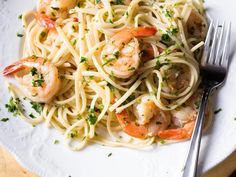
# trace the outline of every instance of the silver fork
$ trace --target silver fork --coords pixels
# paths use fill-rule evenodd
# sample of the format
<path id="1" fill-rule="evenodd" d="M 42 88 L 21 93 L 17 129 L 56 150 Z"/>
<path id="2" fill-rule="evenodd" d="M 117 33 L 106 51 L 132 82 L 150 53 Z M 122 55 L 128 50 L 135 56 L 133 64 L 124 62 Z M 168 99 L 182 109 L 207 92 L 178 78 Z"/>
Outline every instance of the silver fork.
<path id="1" fill-rule="evenodd" d="M 218 19 L 215 25 L 212 19 L 209 27 L 204 48 L 203 55 L 201 61 L 201 69 L 203 89 L 203 93 L 197 117 L 195 126 L 191 140 L 191 143 L 186 162 L 184 169 L 183 175 L 182 177 L 197 177 L 197 169 L 199 153 L 200 145 L 201 141 L 202 129 L 204 120 L 205 110 L 208 100 L 210 94 L 212 90 L 220 86 L 224 81 L 226 77 L 228 69 L 229 54 L 230 50 L 230 44 L 231 22 L 226 26 L 225 22 L 220 26 Z"/>

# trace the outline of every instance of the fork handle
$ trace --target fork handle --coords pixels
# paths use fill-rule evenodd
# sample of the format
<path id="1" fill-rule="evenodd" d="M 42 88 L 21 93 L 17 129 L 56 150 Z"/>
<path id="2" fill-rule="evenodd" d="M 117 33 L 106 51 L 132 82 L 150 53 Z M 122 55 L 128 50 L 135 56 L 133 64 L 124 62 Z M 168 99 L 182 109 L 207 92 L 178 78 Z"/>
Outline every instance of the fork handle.
<path id="1" fill-rule="evenodd" d="M 199 110 L 196 121 L 195 126 L 191 140 L 191 143 L 184 169 L 183 176 L 181 177 L 197 177 L 197 169 L 199 153 L 200 145 L 201 141 L 202 129 L 205 115 L 205 111 L 207 104 L 209 96 L 212 90 L 212 87 L 208 86 L 206 86 L 203 91 L 203 95 L 202 96 Z"/>

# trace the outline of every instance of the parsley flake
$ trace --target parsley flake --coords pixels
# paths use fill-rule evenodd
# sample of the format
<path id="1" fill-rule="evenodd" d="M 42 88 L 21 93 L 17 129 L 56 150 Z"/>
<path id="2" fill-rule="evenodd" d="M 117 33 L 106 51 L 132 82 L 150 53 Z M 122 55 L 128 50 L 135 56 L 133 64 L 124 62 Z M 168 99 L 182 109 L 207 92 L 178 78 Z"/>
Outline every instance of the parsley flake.
<path id="1" fill-rule="evenodd" d="M 37 74 L 37 70 L 34 66 L 30 71 L 31 75 L 33 76 Z"/>
<path id="2" fill-rule="evenodd" d="M 33 78 L 32 82 L 32 86 L 35 87 L 42 87 L 42 85 L 44 82 L 45 81 L 42 73 L 39 73 L 38 75 L 38 79 L 36 79 L 34 80 Z"/>
<path id="3" fill-rule="evenodd" d="M 8 118 L 2 118 L 1 120 L 2 122 L 6 122 L 10 119 Z"/>
<path id="4" fill-rule="evenodd" d="M 124 4 L 123 1 L 124 0 L 115 0 L 115 4 L 117 5 L 121 5 Z"/>
<path id="5" fill-rule="evenodd" d="M 97 119 L 96 115 L 94 113 L 94 109 L 89 109 L 89 114 L 87 118 L 87 122 L 88 121 L 90 125 L 94 125 L 96 123 Z"/>
<path id="6" fill-rule="evenodd" d="M 166 143 L 165 140 L 161 139 L 163 140 L 160 140 L 161 145 L 162 144 L 165 144 Z"/>
<path id="7" fill-rule="evenodd" d="M 82 56 L 81 55 L 81 59 L 80 63 L 86 62 L 88 59 L 86 57 Z"/>
<path id="8" fill-rule="evenodd" d="M 57 11 L 58 10 L 60 9 L 57 7 L 51 7 L 52 9 Z"/>
<path id="9" fill-rule="evenodd" d="M 171 39 L 169 35 L 167 34 L 163 34 L 161 38 L 162 41 L 165 42 L 169 42 Z"/>
<path id="10" fill-rule="evenodd" d="M 120 54 L 120 52 L 118 51 L 116 51 L 112 54 L 117 58 L 118 58 Z"/>
<path id="11" fill-rule="evenodd" d="M 40 114 L 42 112 L 43 108 L 44 105 L 41 103 L 34 102 L 30 102 L 30 103 L 32 107 L 36 112 Z"/>
<path id="12" fill-rule="evenodd" d="M 222 111 L 222 108 L 220 108 L 216 110 L 215 109 L 214 114 L 217 114 Z"/>
<path id="13" fill-rule="evenodd" d="M 30 117 L 33 119 L 37 118 L 32 114 L 34 113 L 30 113 L 29 116 Z"/>
<path id="14" fill-rule="evenodd" d="M 18 19 L 22 19 L 22 15 L 21 13 L 18 17 Z"/>
<path id="15" fill-rule="evenodd" d="M 107 58 L 109 59 L 105 59 L 104 64 L 101 66 L 104 66 L 115 60 L 115 58 Z"/>
<path id="16" fill-rule="evenodd" d="M 19 106 L 18 105 L 20 100 L 19 99 L 15 99 L 12 97 L 11 97 L 7 105 L 6 103 L 5 106 L 8 110 L 8 112 L 14 113 L 12 114 L 15 116 L 19 114 Z"/>
<path id="17" fill-rule="evenodd" d="M 61 142 L 58 140 L 54 140 L 53 144 L 59 144 Z"/>
<path id="18" fill-rule="evenodd" d="M 169 18 L 171 18 L 173 16 L 174 12 L 171 10 L 166 9 L 164 12 L 165 16 Z"/>
<path id="19" fill-rule="evenodd" d="M 23 37 L 24 35 L 20 33 L 17 33 L 17 37 Z"/>

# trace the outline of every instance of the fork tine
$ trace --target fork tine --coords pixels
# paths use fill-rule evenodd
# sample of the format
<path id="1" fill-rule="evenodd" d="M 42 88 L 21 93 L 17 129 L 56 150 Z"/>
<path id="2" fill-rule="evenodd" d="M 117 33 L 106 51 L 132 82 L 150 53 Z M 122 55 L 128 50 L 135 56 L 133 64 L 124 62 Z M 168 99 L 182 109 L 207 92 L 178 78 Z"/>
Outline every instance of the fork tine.
<path id="1" fill-rule="evenodd" d="M 227 69 L 228 65 L 229 54 L 230 48 L 229 50 L 230 46 L 230 41 L 231 25 L 231 21 L 228 25 L 226 35 L 225 41 L 223 49 L 223 54 L 222 58 L 221 65 Z"/>
<path id="2" fill-rule="evenodd" d="M 213 39 L 213 43 L 212 43 L 210 55 L 208 61 L 209 64 L 213 64 L 214 62 L 215 56 L 215 52 L 217 44 L 217 39 L 218 29 L 219 21 L 218 19 L 215 25 L 215 29 Z"/>
<path id="3" fill-rule="evenodd" d="M 220 60 L 221 62 L 220 58 L 222 57 L 220 57 L 222 53 L 222 49 L 221 51 L 222 47 L 222 43 L 223 41 L 222 40 L 224 35 L 225 25 L 225 20 L 222 25 L 222 27 L 220 35 L 218 44 L 215 58 L 215 63 L 213 64 L 220 65 Z"/>
<path id="4" fill-rule="evenodd" d="M 210 42 L 212 38 L 212 35 L 211 35 L 213 27 L 213 22 L 215 21 L 211 20 L 207 34 L 205 41 L 204 48 L 201 61 L 201 65 L 205 66 L 203 65 L 205 65 L 207 61 L 208 55 L 210 53 L 209 49 L 210 51 Z"/>

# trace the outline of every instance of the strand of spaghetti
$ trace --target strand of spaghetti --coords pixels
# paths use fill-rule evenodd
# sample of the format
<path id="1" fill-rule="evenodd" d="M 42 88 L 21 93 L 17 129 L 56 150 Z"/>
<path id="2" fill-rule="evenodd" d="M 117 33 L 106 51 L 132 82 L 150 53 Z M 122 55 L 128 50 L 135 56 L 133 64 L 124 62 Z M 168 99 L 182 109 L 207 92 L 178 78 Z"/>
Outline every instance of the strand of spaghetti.
<path id="1" fill-rule="evenodd" d="M 80 59 L 79 54 L 77 52 L 73 47 L 69 41 L 68 40 L 63 31 L 60 27 L 56 27 L 56 29 L 61 39 L 67 47 L 71 53 L 74 57 L 75 64 L 76 62 L 78 66 L 78 63 L 79 65 Z"/>
<path id="2" fill-rule="evenodd" d="M 205 44 L 204 43 L 202 40 L 201 42 L 200 42 L 193 47 L 191 49 L 192 52 L 196 51 L 198 49 Z"/>
<path id="3" fill-rule="evenodd" d="M 86 138 L 82 139 L 82 141 L 78 143 L 76 144 L 78 145 L 72 146 L 74 147 L 70 146 L 70 141 L 67 141 L 70 139 L 68 138 L 70 135 L 70 133 L 74 128 L 79 127 L 83 127 L 84 129 L 84 137 L 87 137 L 88 133 L 88 127 L 86 121 L 84 119 L 80 119 L 82 120 L 79 120 L 71 126 L 68 128 L 67 129 L 64 135 L 64 140 L 65 144 L 69 149 L 73 150 L 77 151 L 75 150 L 80 150 L 86 145 L 87 141 L 87 139 Z"/>
<path id="4" fill-rule="evenodd" d="M 136 81 L 125 94 L 112 105 L 110 106 L 109 111 L 113 111 L 125 101 L 138 87 L 141 83 L 142 82 L 140 79 Z"/>
<path id="5" fill-rule="evenodd" d="M 52 119 L 52 117 L 55 112 L 57 108 L 54 106 L 50 107 L 47 105 L 45 105 L 43 111 L 43 115 L 46 121 L 47 122 L 45 122 L 47 127 L 50 127 L 50 123 Z"/>
<path id="6" fill-rule="evenodd" d="M 116 88 L 123 91 L 127 91 L 129 89 L 123 88 L 125 87 L 120 86 L 117 84 L 112 80 L 110 78 L 103 70 L 101 66 L 98 64 L 97 60 L 93 55 L 92 59 L 95 66 L 98 71 L 106 81 L 112 85 Z"/>
<path id="7" fill-rule="evenodd" d="M 139 99 L 145 95 L 142 95 L 136 98 L 130 102 L 126 104 L 116 108 L 116 113 L 120 113 L 121 112 L 125 109 L 129 107 L 135 103 L 141 100 Z"/>

